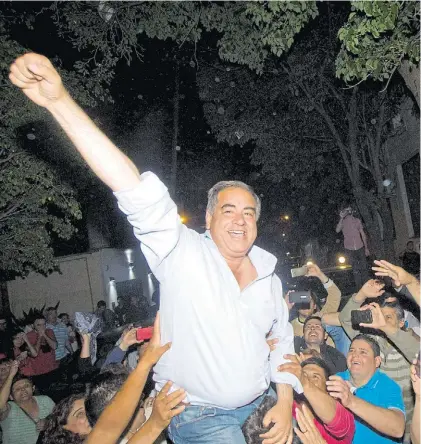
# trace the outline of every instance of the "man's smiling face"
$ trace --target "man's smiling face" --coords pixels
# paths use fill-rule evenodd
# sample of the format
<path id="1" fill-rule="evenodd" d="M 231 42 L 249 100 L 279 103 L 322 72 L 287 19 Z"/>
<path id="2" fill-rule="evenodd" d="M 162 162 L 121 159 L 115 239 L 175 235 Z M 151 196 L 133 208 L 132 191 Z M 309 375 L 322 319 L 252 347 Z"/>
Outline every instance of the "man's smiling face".
<path id="1" fill-rule="evenodd" d="M 253 245 L 257 235 L 257 225 L 256 202 L 251 193 L 241 188 L 227 188 L 219 193 L 217 205 L 213 214 L 207 212 L 206 217 L 206 227 L 211 231 L 212 238 L 223 256 L 227 259 L 233 259 L 245 256 Z"/>

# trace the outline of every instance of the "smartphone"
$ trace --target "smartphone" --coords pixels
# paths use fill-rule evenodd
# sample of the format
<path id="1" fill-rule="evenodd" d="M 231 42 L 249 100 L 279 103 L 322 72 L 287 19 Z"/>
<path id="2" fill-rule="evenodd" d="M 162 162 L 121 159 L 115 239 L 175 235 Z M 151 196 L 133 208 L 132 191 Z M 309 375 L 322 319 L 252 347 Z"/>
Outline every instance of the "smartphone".
<path id="1" fill-rule="evenodd" d="M 137 328 L 136 333 L 136 337 L 137 341 L 143 341 L 151 339 L 153 332 L 153 327 L 146 327 L 144 328 Z"/>
<path id="2" fill-rule="evenodd" d="M 417 359 L 415 364 L 415 368 L 416 374 L 419 378 L 420 376 L 420 353 L 418 353 Z"/>
<path id="3" fill-rule="evenodd" d="M 356 325 L 357 326 L 361 324 L 362 323 L 369 324 L 373 323 L 373 319 L 371 310 L 352 310 L 351 313 L 351 321 L 352 325 Z"/>
<path id="4" fill-rule="evenodd" d="M 289 299 L 290 303 L 301 304 L 310 304 L 311 300 L 311 292 L 309 291 L 302 291 L 296 290 L 298 291 L 290 291 L 289 294 Z"/>
<path id="5" fill-rule="evenodd" d="M 295 268 L 291 269 L 291 275 L 293 278 L 296 277 L 305 276 L 308 272 L 308 267 L 306 266 L 301 266 L 303 267 Z"/>

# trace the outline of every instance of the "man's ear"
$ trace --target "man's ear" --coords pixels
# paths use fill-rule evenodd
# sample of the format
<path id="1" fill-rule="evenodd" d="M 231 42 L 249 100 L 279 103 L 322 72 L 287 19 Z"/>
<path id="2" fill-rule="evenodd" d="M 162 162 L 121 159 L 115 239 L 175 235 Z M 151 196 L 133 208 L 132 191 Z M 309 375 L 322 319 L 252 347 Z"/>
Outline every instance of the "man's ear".
<path id="1" fill-rule="evenodd" d="M 211 225 L 212 217 L 212 215 L 208 212 L 210 211 L 206 211 L 206 229 L 209 230 Z"/>
<path id="2" fill-rule="evenodd" d="M 381 358 L 382 357 L 378 356 L 376 357 L 375 358 L 376 368 L 379 368 L 381 364 Z"/>
<path id="3" fill-rule="evenodd" d="M 399 327 L 401 330 L 404 326 L 405 325 L 405 321 L 404 320 L 400 320 L 402 321 L 399 321 Z"/>

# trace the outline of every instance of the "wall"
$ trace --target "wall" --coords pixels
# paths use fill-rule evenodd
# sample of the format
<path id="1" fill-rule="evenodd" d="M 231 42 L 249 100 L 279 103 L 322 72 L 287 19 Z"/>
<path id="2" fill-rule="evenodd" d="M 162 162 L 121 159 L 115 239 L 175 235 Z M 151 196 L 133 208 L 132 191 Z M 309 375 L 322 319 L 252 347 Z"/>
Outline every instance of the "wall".
<path id="1" fill-rule="evenodd" d="M 63 257 L 58 259 L 60 267 L 60 273 L 56 272 L 46 276 L 32 272 L 26 279 L 19 278 L 8 282 L 7 286 L 11 311 L 19 318 L 23 315 L 23 310 L 27 312 L 31 307 L 40 308 L 44 305 L 49 306 L 54 305 L 60 300 L 59 312 L 66 312 L 72 315 L 76 311 L 93 311 L 99 299 L 105 300 L 111 309 L 111 304 L 116 298 L 110 290 L 110 278 L 114 278 L 118 282 L 134 278 L 138 278 L 142 280 L 144 292 L 148 296 L 147 265 L 139 248 L 134 249 L 130 260 L 133 265 L 132 269 L 129 268 L 128 253 L 124 250 L 118 250 L 109 248 L 89 253 Z"/>

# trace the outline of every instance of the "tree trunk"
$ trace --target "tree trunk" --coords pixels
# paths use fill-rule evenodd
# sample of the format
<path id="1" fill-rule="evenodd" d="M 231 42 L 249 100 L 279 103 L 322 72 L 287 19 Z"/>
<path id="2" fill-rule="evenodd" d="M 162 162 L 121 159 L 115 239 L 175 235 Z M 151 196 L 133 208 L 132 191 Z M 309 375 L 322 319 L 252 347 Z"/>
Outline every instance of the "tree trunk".
<path id="1" fill-rule="evenodd" d="M 419 95 L 420 91 L 420 70 L 419 66 L 411 68 L 409 62 L 406 60 L 404 60 L 398 70 L 404 80 L 407 87 L 411 91 L 419 109 L 420 107 L 420 99 Z"/>

